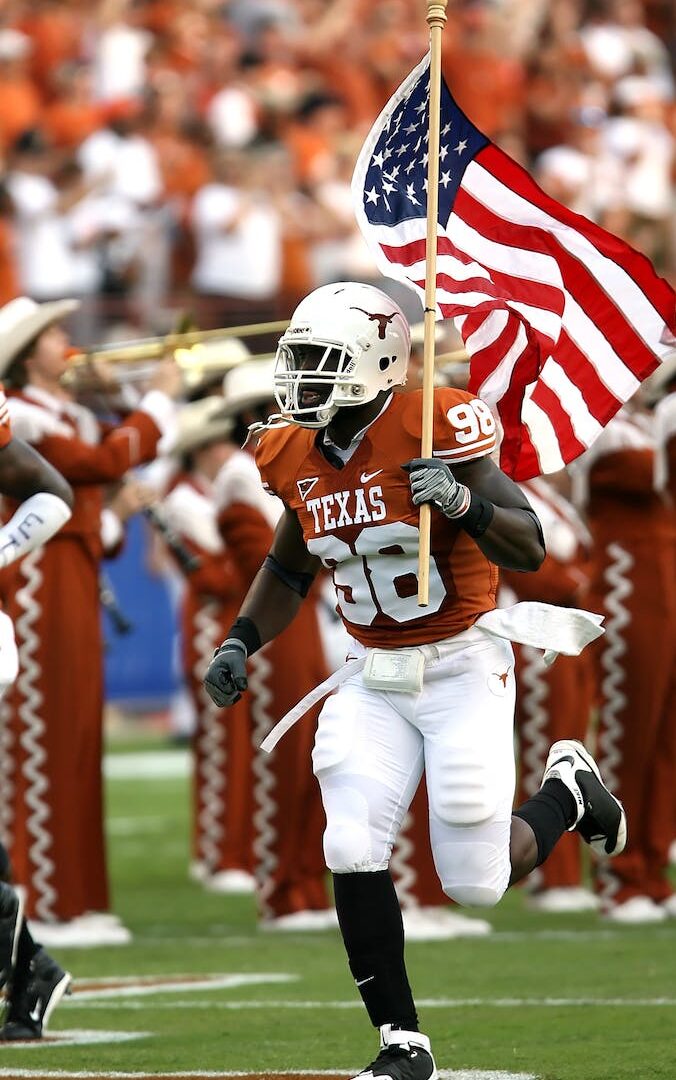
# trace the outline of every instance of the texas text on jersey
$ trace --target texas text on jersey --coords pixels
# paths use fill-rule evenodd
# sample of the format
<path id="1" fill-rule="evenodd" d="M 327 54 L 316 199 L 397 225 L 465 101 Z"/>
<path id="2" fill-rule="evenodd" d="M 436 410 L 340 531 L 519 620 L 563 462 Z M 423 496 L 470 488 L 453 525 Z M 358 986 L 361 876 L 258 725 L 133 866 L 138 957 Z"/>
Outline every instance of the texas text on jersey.
<path id="1" fill-rule="evenodd" d="M 365 646 L 390 648 L 434 642 L 457 634 L 472 625 L 480 615 L 494 608 L 498 571 L 460 526 L 435 513 L 432 518 L 429 605 L 425 610 L 417 605 L 418 508 L 412 504 L 408 475 L 400 466 L 419 455 L 421 431 L 421 393 L 394 394 L 379 417 L 368 428 L 355 452 L 342 468 L 328 461 L 317 445 L 323 434 L 293 425 L 272 428 L 262 436 L 255 456 L 265 487 L 298 514 L 308 550 L 332 571 L 338 600 L 337 609 L 350 633 Z M 434 454 L 450 465 L 468 462 L 490 454 L 495 449 L 495 422 L 487 404 L 462 391 L 449 388 L 435 389 L 434 418 Z"/>

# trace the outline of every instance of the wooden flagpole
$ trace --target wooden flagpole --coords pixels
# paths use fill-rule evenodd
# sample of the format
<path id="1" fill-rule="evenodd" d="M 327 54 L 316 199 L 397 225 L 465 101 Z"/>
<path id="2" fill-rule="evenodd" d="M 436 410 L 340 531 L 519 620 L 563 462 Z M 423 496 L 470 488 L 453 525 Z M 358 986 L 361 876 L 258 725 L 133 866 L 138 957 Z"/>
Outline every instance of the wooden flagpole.
<path id="1" fill-rule="evenodd" d="M 430 79 L 426 248 L 425 297 L 423 357 L 423 399 L 421 457 L 432 457 L 434 386 L 436 290 L 438 197 L 439 175 L 441 88 L 441 55 L 442 33 L 447 18 L 446 14 L 447 0 L 427 0 L 427 21 L 430 28 Z M 425 608 L 429 602 L 429 578 L 431 511 L 429 504 L 423 504 L 420 508 L 419 532 L 418 585 L 418 605 Z"/>

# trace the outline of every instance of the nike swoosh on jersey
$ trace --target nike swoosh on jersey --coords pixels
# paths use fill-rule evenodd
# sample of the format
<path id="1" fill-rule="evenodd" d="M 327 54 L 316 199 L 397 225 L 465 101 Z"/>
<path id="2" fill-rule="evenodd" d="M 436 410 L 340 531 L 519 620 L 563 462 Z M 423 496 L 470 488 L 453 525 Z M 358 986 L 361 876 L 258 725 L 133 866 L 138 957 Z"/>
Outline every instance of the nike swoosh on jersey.
<path id="1" fill-rule="evenodd" d="M 380 469 L 374 472 L 370 473 L 362 473 L 360 478 L 360 482 L 364 485 L 384 471 Z"/>

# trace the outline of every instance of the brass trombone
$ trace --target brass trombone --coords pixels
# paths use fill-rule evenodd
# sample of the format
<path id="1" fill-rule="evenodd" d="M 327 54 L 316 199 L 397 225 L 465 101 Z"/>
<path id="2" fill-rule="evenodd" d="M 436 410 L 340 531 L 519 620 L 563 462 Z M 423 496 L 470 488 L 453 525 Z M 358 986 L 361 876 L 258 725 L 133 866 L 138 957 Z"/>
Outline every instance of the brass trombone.
<path id="1" fill-rule="evenodd" d="M 133 382 L 147 378 L 151 369 L 147 366 L 172 353 L 179 367 L 183 370 L 188 387 L 196 385 L 206 375 L 223 372 L 245 360 L 269 359 L 273 354 L 268 352 L 250 353 L 241 339 L 269 334 L 281 334 L 288 325 L 288 320 L 276 321 L 205 330 L 190 330 L 186 332 L 174 332 L 159 336 L 106 345 L 71 353 L 65 380 L 68 385 L 83 384 L 87 389 L 87 371 L 100 362 L 128 369 L 117 375 L 120 383 Z"/>
<path id="2" fill-rule="evenodd" d="M 71 354 L 70 365 L 76 367 L 99 360 L 112 364 L 138 363 L 146 360 L 159 359 L 177 349 L 188 349 L 196 345 L 212 341 L 221 341 L 225 342 L 229 339 L 255 336 L 271 333 L 281 333 L 288 327 L 288 320 L 205 330 L 193 330 L 182 333 L 170 333 L 162 336 L 133 340 L 123 344 L 114 344 Z"/>

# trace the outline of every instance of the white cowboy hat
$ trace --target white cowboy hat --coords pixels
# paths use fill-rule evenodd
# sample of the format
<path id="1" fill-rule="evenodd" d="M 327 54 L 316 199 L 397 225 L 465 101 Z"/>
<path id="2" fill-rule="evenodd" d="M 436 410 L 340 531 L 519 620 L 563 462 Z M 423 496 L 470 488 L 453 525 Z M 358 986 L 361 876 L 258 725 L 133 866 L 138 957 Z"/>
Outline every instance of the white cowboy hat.
<path id="1" fill-rule="evenodd" d="M 39 303 L 27 297 L 20 297 L 11 301 L 0 309 L 0 379 L 4 376 L 18 354 L 33 340 L 49 327 L 67 316 L 79 307 L 79 300 L 69 299 Z"/>
<path id="2" fill-rule="evenodd" d="M 229 371 L 225 376 L 223 383 L 223 390 L 225 401 L 225 413 L 233 416 L 247 409 L 275 398 L 273 376 L 275 365 L 274 358 L 264 360 L 251 360 L 240 364 Z"/>
<path id="3" fill-rule="evenodd" d="M 191 391 L 197 390 L 200 386 L 210 383 L 213 378 L 248 359 L 251 354 L 244 342 L 235 337 L 226 337 L 200 343 L 184 350 L 176 350 L 177 357 L 184 356 L 190 362 L 185 365 L 186 384 Z"/>
<path id="4" fill-rule="evenodd" d="M 174 456 L 181 456 L 192 452 L 212 442 L 228 440 L 233 428 L 233 419 L 225 414 L 223 397 L 211 396 L 185 405 L 179 414 L 177 435 L 170 451 Z"/>

